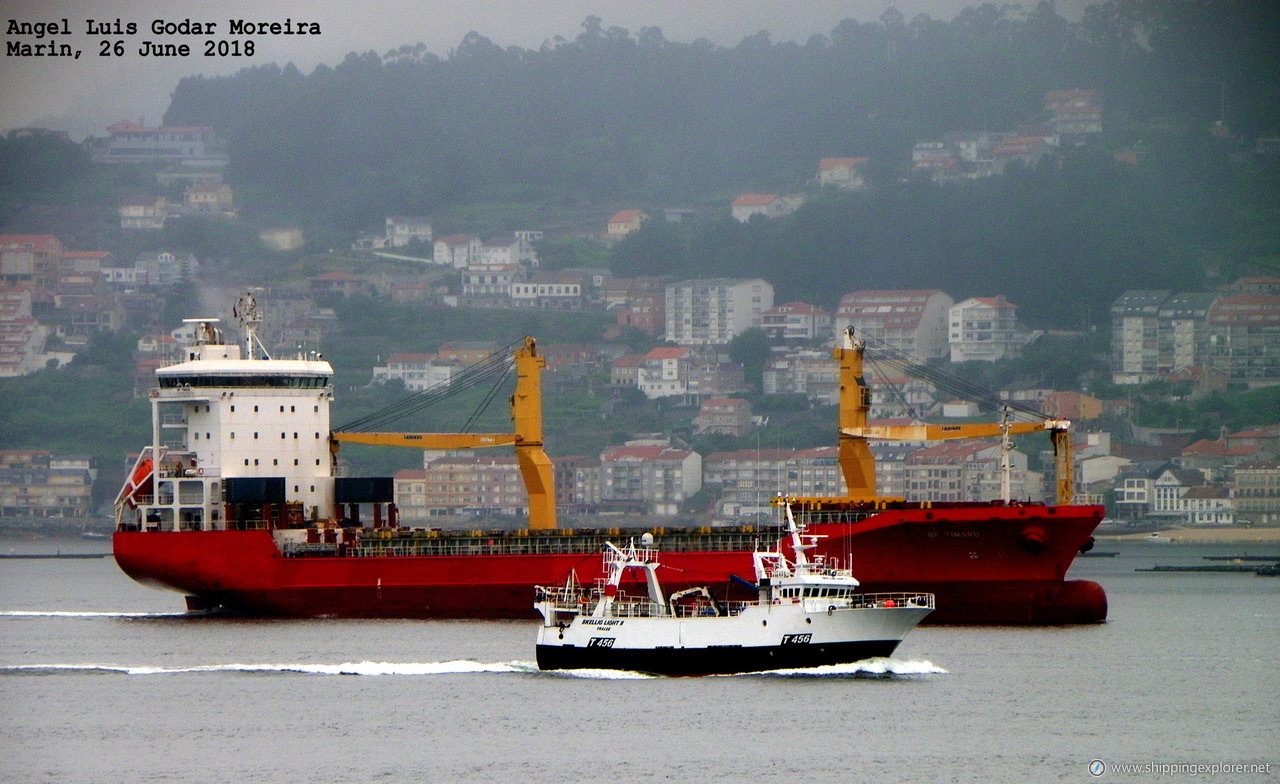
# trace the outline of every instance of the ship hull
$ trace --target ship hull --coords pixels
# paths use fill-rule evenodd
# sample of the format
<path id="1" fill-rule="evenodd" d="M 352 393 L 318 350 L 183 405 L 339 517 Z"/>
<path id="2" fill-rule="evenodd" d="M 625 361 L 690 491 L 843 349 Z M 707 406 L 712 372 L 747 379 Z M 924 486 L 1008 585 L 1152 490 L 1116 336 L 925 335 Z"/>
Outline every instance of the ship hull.
<path id="1" fill-rule="evenodd" d="M 240 531 L 116 532 L 113 542 L 117 564 L 135 580 L 187 594 L 197 607 L 220 608 L 239 614 L 267 617 L 422 618 L 533 619 L 534 586 L 561 583 L 572 570 L 585 582 L 599 575 L 601 566 L 598 545 L 573 553 L 510 555 L 443 555 L 356 557 L 283 557 L 267 530 Z M 885 511 L 854 523 L 814 524 L 808 531 L 825 536 L 818 552 L 852 567 L 867 592 L 931 592 L 938 602 L 927 622 L 935 624 L 1053 624 L 1102 622 L 1107 612 L 1105 591 L 1095 583 L 1063 579 L 1078 550 L 1087 546 L 1103 511 L 1093 506 L 1054 507 L 971 504 L 960 507 Z M 718 592 L 741 598 L 743 589 L 729 577 L 753 574 L 750 551 L 663 552 L 663 564 L 690 585 L 708 585 Z"/>
<path id="2" fill-rule="evenodd" d="M 893 594 L 894 601 L 849 606 L 844 599 L 762 599 L 728 615 L 638 616 L 626 612 L 615 615 L 609 609 L 587 615 L 585 609 L 565 623 L 555 610 L 547 612 L 537 640 L 536 657 L 540 669 L 612 669 L 678 676 L 740 673 L 846 664 L 869 658 L 890 656 L 905 635 L 931 612 L 924 597 Z"/>
<path id="3" fill-rule="evenodd" d="M 586 669 L 622 670 L 672 676 L 687 676 L 757 672 L 773 670 L 809 668 L 855 662 L 870 658 L 890 656 L 901 640 L 861 640 L 807 646 L 791 645 L 648 649 L 634 648 L 593 648 L 540 644 L 536 646 L 536 661 L 541 670 Z"/>

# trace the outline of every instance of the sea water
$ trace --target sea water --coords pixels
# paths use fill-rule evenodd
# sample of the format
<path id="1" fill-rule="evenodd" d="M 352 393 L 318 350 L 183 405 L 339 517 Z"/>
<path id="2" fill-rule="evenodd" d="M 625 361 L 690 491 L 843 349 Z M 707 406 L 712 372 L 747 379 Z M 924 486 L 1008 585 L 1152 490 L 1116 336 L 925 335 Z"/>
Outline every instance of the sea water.
<path id="1" fill-rule="evenodd" d="M 181 597 L 140 586 L 123 575 L 111 560 L 0 560 L 0 782 L 491 782 L 803 782 L 1280 781 L 1280 579 L 1241 574 L 1168 574 L 1135 572 L 1156 563 L 1198 563 L 1203 555 L 1236 553 L 1245 547 L 1141 543 L 1102 546 L 1120 553 L 1114 558 L 1078 558 L 1070 576 L 1103 583 L 1112 607 L 1106 624 L 1057 627 L 919 627 L 892 657 L 839 667 L 750 675 L 674 679 L 610 672 L 541 673 L 532 662 L 536 622 L 252 620 L 184 616 Z M 104 545 L 69 541 L 63 551 Z"/>

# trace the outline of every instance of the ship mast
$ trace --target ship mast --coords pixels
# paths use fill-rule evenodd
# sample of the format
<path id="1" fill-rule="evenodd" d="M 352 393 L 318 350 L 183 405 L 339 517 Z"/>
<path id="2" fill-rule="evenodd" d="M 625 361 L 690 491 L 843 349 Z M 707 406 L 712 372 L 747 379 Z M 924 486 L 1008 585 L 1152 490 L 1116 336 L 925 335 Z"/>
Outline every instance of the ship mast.
<path id="1" fill-rule="evenodd" d="M 1003 408 L 1001 421 L 1000 464 L 1000 479 L 1001 499 L 1007 504 L 1011 499 L 1011 474 L 1012 470 L 1011 455 L 1013 445 L 1010 436 L 1010 411 L 1007 406 Z"/>
<path id="2" fill-rule="evenodd" d="M 262 314 L 257 310 L 256 299 L 250 291 L 238 298 L 233 308 L 233 315 L 237 320 L 244 334 L 244 353 L 246 359 L 253 359 L 257 358 L 255 346 L 261 350 L 261 358 L 266 359 L 271 359 L 258 335 L 258 331 L 262 321 Z"/>

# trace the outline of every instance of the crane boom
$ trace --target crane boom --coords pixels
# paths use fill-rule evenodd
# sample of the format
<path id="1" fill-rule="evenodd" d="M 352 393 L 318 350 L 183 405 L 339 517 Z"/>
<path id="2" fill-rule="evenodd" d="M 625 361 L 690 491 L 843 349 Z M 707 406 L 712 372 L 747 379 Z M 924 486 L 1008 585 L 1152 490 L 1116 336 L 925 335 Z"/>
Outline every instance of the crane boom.
<path id="1" fill-rule="evenodd" d="M 833 357 L 839 361 L 839 424 L 838 458 L 849 495 L 863 500 L 876 498 L 874 457 L 868 444 L 869 439 L 920 441 L 989 437 L 1040 432 L 1049 432 L 1054 444 L 1057 500 L 1059 504 L 1072 504 L 1074 494 L 1073 466 L 1069 430 L 1071 423 L 1061 418 L 1029 423 L 978 423 L 947 425 L 867 425 L 872 394 L 863 376 L 863 362 L 866 342 L 855 336 L 851 327 L 846 329 L 844 344 L 833 349 Z"/>
<path id="2" fill-rule="evenodd" d="M 940 425 L 917 424 L 913 425 L 891 425 L 855 427 L 841 430 L 842 434 L 869 439 L 885 440 L 928 441 L 967 438 L 977 438 L 1001 436 L 1007 431 L 1010 436 L 1038 432 L 1070 429 L 1070 421 L 1053 419 L 1041 422 L 1027 423 L 1023 422 L 1003 424 L 999 423 L 979 423 Z"/>
<path id="3" fill-rule="evenodd" d="M 425 449 L 450 449 L 479 448 L 516 443 L 520 440 L 516 434 L 463 434 L 445 433 L 335 432 L 331 435 L 335 441 L 346 443 L 358 443 L 371 445 L 415 447 Z"/>
<path id="4" fill-rule="evenodd" d="M 522 346 L 514 352 L 516 372 L 516 389 L 510 400 L 514 432 L 505 434 L 445 433 L 331 432 L 331 450 L 336 454 L 340 442 L 436 449 L 482 448 L 510 444 L 514 446 L 517 463 L 529 497 L 529 528 L 540 530 L 557 528 L 554 493 L 553 466 L 543 447 L 542 411 L 540 377 L 546 358 L 538 353 L 535 338 L 526 337 Z"/>

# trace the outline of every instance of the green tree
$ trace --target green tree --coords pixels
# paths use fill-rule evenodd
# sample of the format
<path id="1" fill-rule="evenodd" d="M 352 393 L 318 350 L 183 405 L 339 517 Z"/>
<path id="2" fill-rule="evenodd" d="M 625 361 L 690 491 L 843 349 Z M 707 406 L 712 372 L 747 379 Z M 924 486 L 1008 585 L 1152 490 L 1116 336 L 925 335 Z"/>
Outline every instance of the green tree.
<path id="1" fill-rule="evenodd" d="M 746 380 L 749 386 L 758 391 L 762 389 L 763 371 L 770 357 L 770 345 L 768 337 L 763 330 L 757 327 L 752 327 L 736 335 L 728 344 L 728 352 L 731 359 L 743 366 Z"/>

